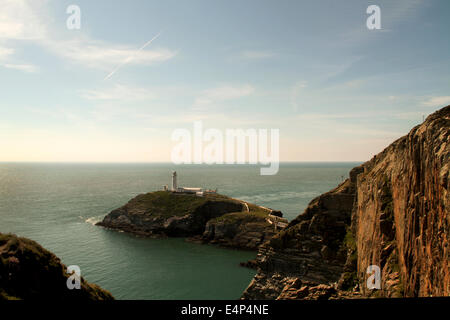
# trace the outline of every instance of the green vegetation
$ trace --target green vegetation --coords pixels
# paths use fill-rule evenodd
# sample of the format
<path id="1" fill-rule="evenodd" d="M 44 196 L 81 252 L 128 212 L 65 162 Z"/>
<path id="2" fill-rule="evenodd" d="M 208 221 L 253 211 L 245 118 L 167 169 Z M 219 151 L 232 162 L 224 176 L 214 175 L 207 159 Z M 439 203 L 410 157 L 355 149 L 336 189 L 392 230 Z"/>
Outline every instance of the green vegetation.
<path id="1" fill-rule="evenodd" d="M 233 223 L 239 221 L 261 221 L 265 222 L 268 215 L 269 214 L 261 210 L 260 211 L 240 212 L 236 212 L 225 214 L 212 220 L 212 221 L 219 222 Z"/>
<path id="2" fill-rule="evenodd" d="M 354 238 L 353 232 L 352 232 L 350 227 L 347 227 L 347 231 L 345 236 L 344 239 L 344 245 L 345 245 L 347 249 L 354 251 L 356 255 L 356 249 L 357 249 L 356 245 L 356 241 Z"/>
<path id="3" fill-rule="evenodd" d="M 253 221 L 257 221 L 266 222 L 266 219 L 269 215 L 269 211 L 254 204 L 248 203 L 247 204 L 249 212 L 244 204 L 242 211 L 238 212 L 231 212 L 215 218 L 210 221 L 216 222 L 220 222 L 233 223 L 239 221 L 244 221 L 248 222 Z M 215 199 L 228 199 L 232 201 L 239 202 L 239 201 L 231 199 L 220 195 L 216 195 L 220 197 Z M 207 196 L 213 196 L 212 194 Z"/>
<path id="4" fill-rule="evenodd" d="M 392 222 L 393 222 L 393 199 L 391 187 L 391 183 L 388 177 L 385 174 L 384 179 L 384 181 L 381 190 L 382 190 L 381 197 L 381 210 L 384 214 L 386 220 Z"/>
<path id="5" fill-rule="evenodd" d="M 32 299 L 36 298 L 45 299 L 73 299 L 94 300 L 113 299 L 110 293 L 93 284 L 89 284 L 81 277 L 81 290 L 67 290 L 66 281 L 68 277 L 66 266 L 61 263 L 60 259 L 37 243 L 29 239 L 20 237 L 10 234 L 0 234 L 0 300 L 21 299 Z"/>
<path id="6" fill-rule="evenodd" d="M 10 263 L 11 258 L 17 255 L 21 255 L 23 260 L 24 259 L 27 261 L 33 260 L 38 262 L 46 260 L 51 268 L 59 265 L 59 259 L 55 256 L 43 248 L 38 244 L 30 239 L 24 238 L 20 238 L 14 235 L 10 234 L 0 234 L 0 261 L 1 263 L 0 268 Z"/>
<path id="7" fill-rule="evenodd" d="M 341 278 L 342 282 L 341 286 L 343 290 L 349 290 L 353 288 L 358 282 L 357 269 L 356 271 L 357 263 L 357 250 L 356 241 L 350 227 L 347 227 L 347 231 L 343 241 L 343 246 L 347 251 L 349 255 L 349 258 L 347 262 L 347 268 L 351 268 L 351 271 L 344 272 Z"/>
<path id="8" fill-rule="evenodd" d="M 247 203 L 250 212 L 254 212 L 258 213 L 265 214 L 266 217 L 270 212 L 268 210 L 254 204 L 248 203 Z"/>
<path id="9" fill-rule="evenodd" d="M 131 214 L 146 214 L 150 213 L 154 216 L 170 217 L 171 216 L 182 216 L 194 213 L 196 209 L 210 202 L 220 201 L 225 202 L 238 203 L 238 201 L 232 199 L 218 194 L 209 194 L 202 197 L 199 197 L 194 194 L 180 194 L 164 191 L 158 191 L 140 195 L 131 200 L 127 205 Z"/>
<path id="10" fill-rule="evenodd" d="M 160 216 L 164 218 L 174 216 L 182 216 L 195 213 L 197 209 L 210 203 L 220 202 L 238 205 L 237 208 L 242 207 L 242 211 L 229 213 L 215 219 L 218 221 L 223 220 L 229 221 L 244 218 L 267 218 L 270 211 L 253 204 L 247 203 L 249 209 L 248 213 L 246 207 L 241 201 L 233 199 L 223 195 L 217 194 L 207 194 L 201 197 L 191 194 L 180 194 L 164 191 L 158 191 L 145 194 L 139 195 L 130 201 L 126 206 L 131 214 L 147 214 L 151 213 L 152 216 Z"/>
<path id="11" fill-rule="evenodd" d="M 386 261 L 391 272 L 400 272 L 400 268 L 398 260 L 398 255 L 396 247 L 396 241 L 394 240 L 387 244 L 387 246 L 393 246 L 393 249 Z"/>
<path id="12" fill-rule="evenodd" d="M 358 279 L 356 271 L 351 271 L 353 272 L 344 272 L 341 277 L 342 284 L 341 286 L 342 290 L 350 290 L 358 283 Z"/>

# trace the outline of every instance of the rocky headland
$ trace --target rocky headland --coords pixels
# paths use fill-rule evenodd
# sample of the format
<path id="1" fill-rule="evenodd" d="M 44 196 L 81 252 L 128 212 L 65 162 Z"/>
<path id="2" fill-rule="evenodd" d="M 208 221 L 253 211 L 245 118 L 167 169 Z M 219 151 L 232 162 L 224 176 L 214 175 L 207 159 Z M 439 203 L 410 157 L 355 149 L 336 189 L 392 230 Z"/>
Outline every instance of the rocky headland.
<path id="1" fill-rule="evenodd" d="M 450 105 L 430 115 L 421 125 L 413 128 L 409 134 L 397 140 L 369 161 L 351 170 L 348 179 L 334 189 L 312 200 L 306 210 L 290 223 L 288 227 L 260 246 L 255 262 L 258 272 L 242 296 L 243 299 L 332 299 L 374 297 L 411 297 L 450 296 L 449 247 L 448 242 L 450 219 L 449 162 Z M 369 289 L 366 284 L 370 275 L 365 272 L 370 264 L 380 267 L 380 289 Z"/>
<path id="2" fill-rule="evenodd" d="M 123 206 L 112 211 L 97 225 L 148 237 L 185 237 L 194 242 L 217 244 L 223 246 L 251 250 L 256 250 L 258 246 L 272 237 L 276 232 L 274 225 L 270 223 L 270 219 L 276 219 L 269 209 L 218 194 L 206 194 L 200 197 L 194 194 L 178 193 L 167 191 L 158 191 L 139 195 Z"/>
<path id="3" fill-rule="evenodd" d="M 45 249 L 37 243 L 29 239 L 20 237 L 10 234 L 0 234 L 0 300 L 24 300 L 34 299 L 57 300 L 111 300 L 115 298 L 107 291 L 94 284 L 88 283 L 85 279 L 81 277 L 81 288 L 69 290 L 67 286 L 67 279 L 71 276 L 67 272 L 67 267 L 52 253 Z"/>

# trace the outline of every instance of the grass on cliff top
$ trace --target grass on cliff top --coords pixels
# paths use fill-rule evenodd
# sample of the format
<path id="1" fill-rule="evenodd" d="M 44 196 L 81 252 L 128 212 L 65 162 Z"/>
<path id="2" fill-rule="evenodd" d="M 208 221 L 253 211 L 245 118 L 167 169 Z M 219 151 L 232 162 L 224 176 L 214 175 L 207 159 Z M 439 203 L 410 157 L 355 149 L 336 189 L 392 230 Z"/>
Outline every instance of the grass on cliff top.
<path id="1" fill-rule="evenodd" d="M 247 212 L 244 206 L 244 211 L 225 214 L 216 218 L 212 221 L 220 222 L 224 222 L 231 223 L 239 221 L 258 221 L 265 222 L 269 214 L 269 211 L 258 206 L 253 204 L 247 203 L 249 210 Z"/>
<path id="2" fill-rule="evenodd" d="M 87 283 L 82 277 L 81 282 L 82 290 L 68 290 L 66 286 L 66 280 L 68 276 L 66 267 L 57 256 L 44 248 L 36 242 L 27 238 L 19 237 L 13 234 L 4 234 L 0 233 L 0 300 L 33 299 L 79 299 L 94 300 L 113 299 L 111 294 L 94 284 Z"/>
<path id="3" fill-rule="evenodd" d="M 231 223 L 239 221 L 259 221 L 264 222 L 268 215 L 266 212 L 260 211 L 251 211 L 249 212 L 244 211 L 240 212 L 236 212 L 225 214 L 221 216 L 214 219 L 213 220 L 213 221 Z"/>
<path id="4" fill-rule="evenodd" d="M 27 259 L 29 258 L 38 261 L 44 261 L 44 260 L 53 266 L 57 266 L 60 262 L 58 258 L 34 241 L 26 238 L 21 237 L 11 234 L 0 234 L 0 263 L 5 266 L 9 257 L 19 254 L 23 255 Z"/>
<path id="5" fill-rule="evenodd" d="M 218 194 L 208 194 L 201 197 L 194 194 L 179 194 L 166 191 L 158 191 L 139 195 L 130 201 L 127 205 L 130 214 L 142 214 L 151 212 L 155 216 L 161 216 L 165 217 L 170 216 L 183 216 L 187 214 L 191 214 L 199 207 L 209 202 L 230 202 L 237 203 L 237 201 L 225 196 Z"/>

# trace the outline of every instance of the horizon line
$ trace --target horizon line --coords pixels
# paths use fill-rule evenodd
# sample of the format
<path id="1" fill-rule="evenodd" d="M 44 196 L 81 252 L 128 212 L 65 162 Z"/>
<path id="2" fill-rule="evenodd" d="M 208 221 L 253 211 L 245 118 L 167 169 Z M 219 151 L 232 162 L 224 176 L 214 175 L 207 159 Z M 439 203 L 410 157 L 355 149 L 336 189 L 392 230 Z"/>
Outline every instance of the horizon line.
<path id="1" fill-rule="evenodd" d="M 175 166 L 192 165 L 204 165 L 208 166 L 221 165 L 241 165 L 262 166 L 269 165 L 258 163 L 254 164 L 246 163 L 224 163 L 220 164 L 216 163 L 211 164 L 203 163 L 189 163 L 175 164 L 169 161 L 153 161 L 149 162 L 137 161 L 119 161 L 115 162 L 97 161 L 1 161 L 0 159 L 0 164 L 10 164 L 14 163 L 19 164 L 40 164 L 38 163 L 45 164 L 171 164 Z M 363 163 L 369 160 L 288 160 L 286 161 L 279 161 L 280 164 L 285 163 Z"/>

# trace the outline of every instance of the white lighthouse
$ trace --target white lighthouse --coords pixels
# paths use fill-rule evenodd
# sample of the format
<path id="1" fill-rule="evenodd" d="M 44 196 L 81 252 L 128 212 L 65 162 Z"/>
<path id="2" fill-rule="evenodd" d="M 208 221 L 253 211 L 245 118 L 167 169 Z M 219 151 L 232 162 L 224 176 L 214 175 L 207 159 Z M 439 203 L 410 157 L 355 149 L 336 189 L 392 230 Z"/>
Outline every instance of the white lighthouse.
<path id="1" fill-rule="evenodd" d="M 173 171 L 172 176 L 172 188 L 171 190 L 176 192 L 178 188 L 177 187 L 177 175 L 176 171 Z"/>
<path id="2" fill-rule="evenodd" d="M 195 187 L 178 187 L 177 180 L 177 175 L 176 171 L 172 171 L 172 183 L 170 189 L 171 192 L 179 193 L 184 194 L 194 194 L 198 196 L 202 196 L 206 194 L 213 194 L 217 193 L 217 188 L 216 190 L 206 189 Z M 169 191 L 169 187 L 166 185 L 164 185 L 163 188 L 164 191 Z"/>

